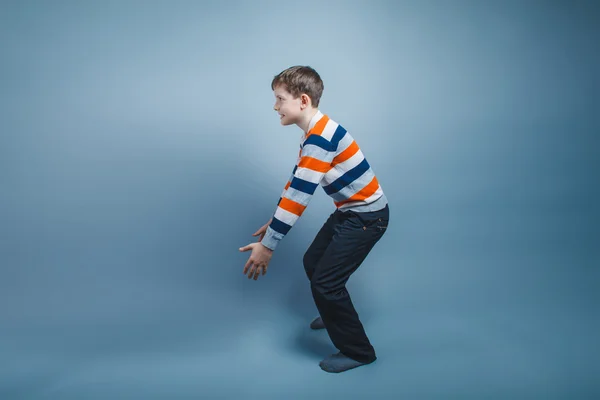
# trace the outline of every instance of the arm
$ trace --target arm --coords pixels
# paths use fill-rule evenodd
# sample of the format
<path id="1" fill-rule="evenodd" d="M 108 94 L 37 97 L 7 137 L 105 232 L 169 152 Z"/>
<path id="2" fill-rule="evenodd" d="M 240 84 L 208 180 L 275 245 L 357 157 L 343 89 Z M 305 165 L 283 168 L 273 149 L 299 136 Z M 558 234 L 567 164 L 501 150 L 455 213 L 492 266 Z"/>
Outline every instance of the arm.
<path id="1" fill-rule="evenodd" d="M 323 177 L 329 170 L 336 151 L 336 146 L 321 136 L 313 134 L 307 138 L 301 151 L 299 161 L 295 167 L 289 184 L 280 199 L 272 220 L 261 243 L 269 249 L 274 250 L 279 242 L 289 231 L 302 214 L 308 205 L 316 189 Z"/>
<path id="2" fill-rule="evenodd" d="M 291 175 L 287 182 L 279 199 L 277 203 L 277 207 L 279 205 L 284 196 L 292 181 L 294 177 L 294 175 L 297 169 L 297 165 L 296 165 L 293 170 Z"/>

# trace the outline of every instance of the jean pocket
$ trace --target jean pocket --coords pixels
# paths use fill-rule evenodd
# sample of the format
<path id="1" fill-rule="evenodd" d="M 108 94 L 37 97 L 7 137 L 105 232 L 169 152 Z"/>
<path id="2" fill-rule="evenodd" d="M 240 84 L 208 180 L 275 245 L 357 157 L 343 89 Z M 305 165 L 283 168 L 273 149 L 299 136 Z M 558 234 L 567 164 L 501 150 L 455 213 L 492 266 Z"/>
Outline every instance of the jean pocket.
<path id="1" fill-rule="evenodd" d="M 378 231 L 382 231 L 382 232 L 387 230 L 389 222 L 389 219 L 382 218 L 378 218 L 375 222 L 375 226 Z"/>

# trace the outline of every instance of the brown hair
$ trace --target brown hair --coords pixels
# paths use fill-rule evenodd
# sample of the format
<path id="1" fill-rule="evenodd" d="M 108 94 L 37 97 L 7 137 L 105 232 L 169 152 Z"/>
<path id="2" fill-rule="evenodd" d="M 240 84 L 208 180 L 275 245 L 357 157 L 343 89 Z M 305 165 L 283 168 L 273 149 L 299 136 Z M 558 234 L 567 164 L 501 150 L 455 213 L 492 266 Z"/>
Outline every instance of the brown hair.
<path id="1" fill-rule="evenodd" d="M 271 84 L 272 91 L 279 85 L 284 85 L 294 98 L 298 98 L 303 93 L 307 94 L 311 99 L 312 105 L 317 108 L 325 86 L 319 75 L 314 69 L 309 66 L 293 66 L 286 69 L 274 77 Z"/>

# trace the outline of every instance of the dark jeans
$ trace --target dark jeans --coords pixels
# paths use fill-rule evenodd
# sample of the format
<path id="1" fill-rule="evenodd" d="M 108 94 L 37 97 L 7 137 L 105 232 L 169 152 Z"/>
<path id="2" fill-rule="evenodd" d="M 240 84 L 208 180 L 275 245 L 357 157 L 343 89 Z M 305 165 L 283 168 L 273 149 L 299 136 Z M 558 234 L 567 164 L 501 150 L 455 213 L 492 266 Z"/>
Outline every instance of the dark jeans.
<path id="1" fill-rule="evenodd" d="M 389 208 L 387 204 L 384 209 L 372 212 L 342 212 L 337 210 L 331 214 L 318 233 L 305 254 L 303 260 L 306 273 L 310 281 L 313 298 L 330 338 L 337 349 L 347 356 L 361 362 L 372 362 L 377 358 L 373 347 L 369 341 L 346 289 L 346 283 L 353 272 L 359 267 L 373 247 L 385 233 L 389 220 Z"/>

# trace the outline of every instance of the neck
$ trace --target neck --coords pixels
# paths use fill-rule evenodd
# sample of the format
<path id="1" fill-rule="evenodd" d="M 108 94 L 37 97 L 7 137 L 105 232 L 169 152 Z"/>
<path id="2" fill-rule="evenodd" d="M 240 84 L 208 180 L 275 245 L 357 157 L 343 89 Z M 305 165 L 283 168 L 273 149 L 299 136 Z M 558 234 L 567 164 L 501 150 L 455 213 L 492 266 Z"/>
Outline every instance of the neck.
<path id="1" fill-rule="evenodd" d="M 315 116 L 319 109 L 310 107 L 305 114 L 300 122 L 297 124 L 304 132 L 306 135 L 308 132 L 308 130 L 311 119 Z"/>

